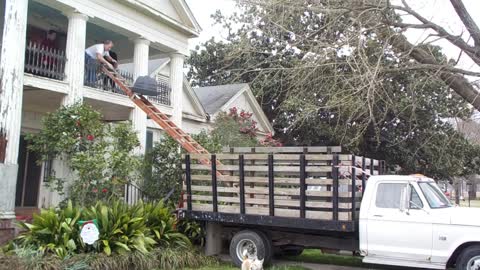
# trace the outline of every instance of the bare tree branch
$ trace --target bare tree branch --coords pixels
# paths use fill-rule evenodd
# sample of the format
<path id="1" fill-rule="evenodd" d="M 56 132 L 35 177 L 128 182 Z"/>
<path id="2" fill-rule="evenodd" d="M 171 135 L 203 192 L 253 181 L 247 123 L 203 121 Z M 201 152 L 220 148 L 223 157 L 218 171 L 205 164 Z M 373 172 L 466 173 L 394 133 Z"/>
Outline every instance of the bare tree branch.
<path id="1" fill-rule="evenodd" d="M 480 111 L 480 93 L 464 76 L 450 72 L 439 72 L 439 77 L 453 89 L 458 94 L 471 104 L 476 109 Z M 389 39 L 390 44 L 395 48 L 403 52 L 409 52 L 409 55 L 415 59 L 418 63 L 424 64 L 441 66 L 442 64 L 437 61 L 434 57 L 420 48 L 410 43 L 405 36 L 398 34 L 385 33 L 385 31 L 378 33 Z"/>
<path id="2" fill-rule="evenodd" d="M 463 0 L 450 0 L 451 3 L 455 10 L 458 15 L 458 16 L 463 23 L 473 39 L 475 44 L 475 46 L 480 46 L 480 29 L 473 19 L 470 15 L 462 1 Z"/>

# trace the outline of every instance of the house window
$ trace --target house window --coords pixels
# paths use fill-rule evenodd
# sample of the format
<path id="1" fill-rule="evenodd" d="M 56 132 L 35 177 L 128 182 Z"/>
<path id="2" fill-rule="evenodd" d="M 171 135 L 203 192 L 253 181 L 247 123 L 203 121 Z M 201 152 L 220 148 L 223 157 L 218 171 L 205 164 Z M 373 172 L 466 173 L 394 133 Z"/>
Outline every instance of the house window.
<path id="1" fill-rule="evenodd" d="M 43 182 L 49 182 L 51 177 L 52 177 L 53 173 L 52 164 L 53 166 L 53 159 L 50 158 L 44 162 L 43 177 Z"/>
<path id="2" fill-rule="evenodd" d="M 151 131 L 147 131 L 146 136 L 146 151 L 147 153 L 151 151 L 153 148 L 153 132 Z"/>

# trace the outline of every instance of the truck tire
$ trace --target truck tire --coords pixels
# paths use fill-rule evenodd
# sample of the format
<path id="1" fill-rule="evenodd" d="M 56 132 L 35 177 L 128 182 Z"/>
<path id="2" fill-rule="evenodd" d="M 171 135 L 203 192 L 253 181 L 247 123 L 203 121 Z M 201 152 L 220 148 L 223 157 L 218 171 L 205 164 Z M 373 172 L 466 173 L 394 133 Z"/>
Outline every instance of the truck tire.
<path id="1" fill-rule="evenodd" d="M 456 269 L 459 270 L 463 270 L 478 269 L 479 266 L 480 268 L 480 246 L 478 245 L 474 245 L 476 246 L 472 246 L 468 247 L 462 251 L 456 262 Z"/>
<path id="2" fill-rule="evenodd" d="M 245 250 L 248 252 L 249 256 L 255 256 L 259 259 L 264 259 L 264 265 L 268 264 L 271 258 L 271 245 L 267 239 L 268 239 L 262 232 L 250 230 L 244 230 L 235 234 L 230 243 L 230 249 L 229 247 L 230 256 L 233 262 L 237 267 L 241 267 L 243 260 L 243 254 Z"/>
<path id="3" fill-rule="evenodd" d="M 272 241 L 270 237 L 265 233 L 261 231 L 256 230 L 257 233 L 264 239 L 265 247 L 266 247 L 265 252 L 265 256 L 264 265 L 269 265 L 274 255 L 274 250 Z"/>

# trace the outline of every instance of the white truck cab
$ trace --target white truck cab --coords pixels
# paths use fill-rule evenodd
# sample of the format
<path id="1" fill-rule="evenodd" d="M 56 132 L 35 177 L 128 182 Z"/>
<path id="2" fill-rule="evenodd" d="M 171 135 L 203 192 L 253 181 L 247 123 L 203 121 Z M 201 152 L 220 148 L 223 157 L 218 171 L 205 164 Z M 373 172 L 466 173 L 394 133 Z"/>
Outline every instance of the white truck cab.
<path id="1" fill-rule="evenodd" d="M 359 229 L 360 251 L 364 258 L 364 263 L 370 263 L 434 269 L 443 269 L 456 265 L 456 269 L 480 269 L 480 208 L 466 208 L 453 206 L 437 185 L 434 180 L 420 175 L 403 176 L 397 175 L 370 176 L 362 201 L 360 211 Z"/>

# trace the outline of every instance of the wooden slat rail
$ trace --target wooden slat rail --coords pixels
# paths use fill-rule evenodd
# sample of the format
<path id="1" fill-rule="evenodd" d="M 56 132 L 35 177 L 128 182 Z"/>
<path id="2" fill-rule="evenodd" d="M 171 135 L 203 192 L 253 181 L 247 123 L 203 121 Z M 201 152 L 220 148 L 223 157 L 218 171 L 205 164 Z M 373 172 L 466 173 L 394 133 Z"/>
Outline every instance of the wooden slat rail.
<path id="1" fill-rule="evenodd" d="M 352 220 L 358 217 L 360 202 L 368 177 L 383 172 L 385 167 L 384 162 L 363 157 L 335 153 L 315 154 L 286 153 L 270 154 L 259 153 L 235 154 L 193 154 L 184 156 L 186 175 L 184 190 L 186 190 L 187 210 L 198 211 L 207 211 L 231 213 L 334 220 Z M 201 160 L 211 160 L 210 164 L 201 164 Z M 218 176 L 217 171 L 227 172 Z"/>
<path id="2" fill-rule="evenodd" d="M 239 153 L 237 154 L 244 153 L 242 154 L 251 153 L 265 153 L 270 154 L 270 153 L 274 154 L 281 153 L 291 153 L 289 154 L 296 153 L 300 154 L 303 153 L 305 154 L 310 153 L 341 153 L 342 149 L 340 146 L 310 146 L 306 147 L 224 147 L 222 152 L 229 153 Z"/>

